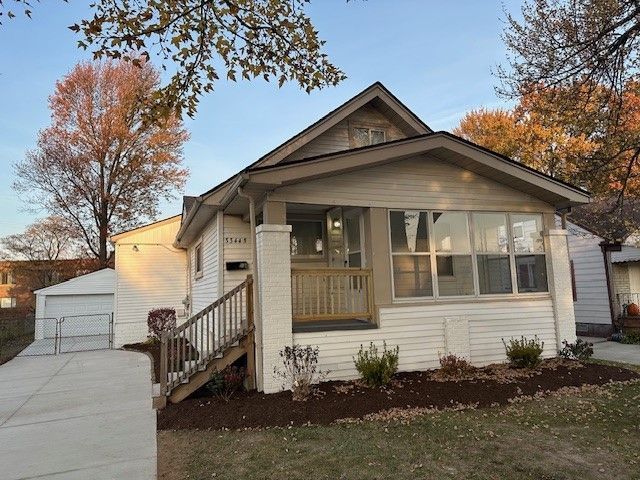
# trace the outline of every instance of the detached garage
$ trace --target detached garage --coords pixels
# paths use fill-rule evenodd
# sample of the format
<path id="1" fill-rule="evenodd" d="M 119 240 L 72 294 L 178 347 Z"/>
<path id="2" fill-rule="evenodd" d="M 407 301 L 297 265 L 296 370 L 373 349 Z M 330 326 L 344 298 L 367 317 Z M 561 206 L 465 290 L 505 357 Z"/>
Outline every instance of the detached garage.
<path id="1" fill-rule="evenodd" d="M 61 327 L 76 336 L 88 336 L 108 334 L 109 323 L 102 320 L 113 313 L 116 276 L 114 269 L 108 268 L 77 277 L 62 283 L 35 291 L 36 297 L 36 318 L 35 339 L 55 338 L 56 330 L 56 320 L 64 319 Z"/>

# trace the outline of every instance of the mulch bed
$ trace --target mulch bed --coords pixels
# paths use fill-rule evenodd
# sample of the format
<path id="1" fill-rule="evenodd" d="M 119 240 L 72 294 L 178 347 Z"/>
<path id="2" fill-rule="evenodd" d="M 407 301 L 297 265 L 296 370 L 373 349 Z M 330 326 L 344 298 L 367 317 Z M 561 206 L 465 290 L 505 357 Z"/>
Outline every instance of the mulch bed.
<path id="1" fill-rule="evenodd" d="M 189 398 L 178 404 L 170 405 L 158 412 L 158 430 L 196 429 L 233 429 L 279 427 L 309 424 L 327 425 L 341 419 L 359 419 L 370 414 L 394 408 L 447 408 L 462 404 L 483 407 L 506 404 L 516 397 L 532 395 L 538 392 L 551 392 L 566 387 L 577 387 L 585 385 L 601 385 L 614 381 L 625 381 L 640 378 L 640 374 L 626 369 L 600 364 L 583 364 L 569 361 L 549 360 L 530 373 L 512 370 L 505 366 L 491 366 L 480 369 L 474 374 L 475 379 L 459 380 L 443 380 L 436 371 L 400 373 L 395 376 L 393 385 L 384 389 L 369 388 L 356 382 L 326 382 L 320 384 L 316 395 L 304 402 L 293 402 L 290 391 L 266 395 L 255 391 L 238 393 L 228 402 L 216 397 Z M 206 390 L 202 389 L 198 393 L 206 396 Z"/>

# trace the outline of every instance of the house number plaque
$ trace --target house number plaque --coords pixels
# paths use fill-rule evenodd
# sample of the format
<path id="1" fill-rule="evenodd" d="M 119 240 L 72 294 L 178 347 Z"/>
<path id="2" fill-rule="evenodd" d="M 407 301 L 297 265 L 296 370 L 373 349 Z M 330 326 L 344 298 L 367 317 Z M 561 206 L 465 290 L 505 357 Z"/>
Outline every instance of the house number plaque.
<path id="1" fill-rule="evenodd" d="M 246 244 L 247 242 L 247 237 L 225 237 L 225 244 Z"/>

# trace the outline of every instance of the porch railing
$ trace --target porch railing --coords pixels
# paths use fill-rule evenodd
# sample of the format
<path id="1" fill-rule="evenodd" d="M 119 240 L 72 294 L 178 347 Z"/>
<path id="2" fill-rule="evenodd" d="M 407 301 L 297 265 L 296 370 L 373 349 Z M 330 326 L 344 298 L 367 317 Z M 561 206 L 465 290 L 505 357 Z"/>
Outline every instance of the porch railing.
<path id="1" fill-rule="evenodd" d="M 640 306 L 640 293 L 617 293 L 619 311 L 622 316 L 626 316 L 628 315 L 626 307 L 630 304 L 633 303 Z"/>
<path id="2" fill-rule="evenodd" d="M 292 269 L 292 318 L 294 322 L 305 322 L 327 320 L 360 319 L 374 320 L 373 286 L 372 269 L 346 268 L 322 268 L 320 269 Z"/>
<path id="3" fill-rule="evenodd" d="M 188 382 L 191 376 L 205 369 L 213 359 L 222 357 L 226 349 L 232 346 L 247 335 L 253 327 L 252 288 L 253 281 L 250 275 L 245 281 L 196 314 L 184 323 L 164 333 L 161 338 L 160 383 L 161 395 L 168 395 L 177 385 Z"/>

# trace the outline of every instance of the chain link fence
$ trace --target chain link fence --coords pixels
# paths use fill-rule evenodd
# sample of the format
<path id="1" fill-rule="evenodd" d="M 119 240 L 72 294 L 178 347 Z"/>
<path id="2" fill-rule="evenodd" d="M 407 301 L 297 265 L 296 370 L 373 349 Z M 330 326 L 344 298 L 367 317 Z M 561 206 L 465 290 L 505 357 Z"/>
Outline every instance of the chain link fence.
<path id="1" fill-rule="evenodd" d="M 35 356 L 84 351 L 108 349 L 113 348 L 113 314 L 89 314 L 54 318 L 36 318 L 29 316 L 0 319 L 0 364 L 4 363 L 16 356 Z"/>

